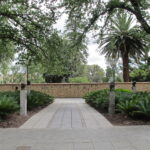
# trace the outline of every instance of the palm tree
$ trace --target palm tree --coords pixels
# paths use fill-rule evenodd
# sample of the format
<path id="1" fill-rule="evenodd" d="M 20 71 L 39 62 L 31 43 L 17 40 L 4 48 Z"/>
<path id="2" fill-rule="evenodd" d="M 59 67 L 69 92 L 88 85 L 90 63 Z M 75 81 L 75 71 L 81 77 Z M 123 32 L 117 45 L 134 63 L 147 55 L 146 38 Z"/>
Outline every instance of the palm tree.
<path id="1" fill-rule="evenodd" d="M 121 58 L 123 63 L 123 76 L 124 82 L 128 82 L 129 80 L 129 58 L 131 57 L 137 60 L 139 58 L 143 55 L 144 55 L 146 48 L 146 42 L 143 37 L 144 37 L 144 31 L 143 33 L 137 25 L 133 26 L 133 18 L 124 13 L 122 13 L 122 14 L 118 16 L 118 18 L 112 21 L 112 24 L 110 28 L 109 34 L 105 35 L 106 36 L 102 39 L 101 48 L 101 53 L 106 55 L 105 56 L 108 58 L 110 58 L 110 57 L 115 59 L 118 58 L 118 59 Z"/>

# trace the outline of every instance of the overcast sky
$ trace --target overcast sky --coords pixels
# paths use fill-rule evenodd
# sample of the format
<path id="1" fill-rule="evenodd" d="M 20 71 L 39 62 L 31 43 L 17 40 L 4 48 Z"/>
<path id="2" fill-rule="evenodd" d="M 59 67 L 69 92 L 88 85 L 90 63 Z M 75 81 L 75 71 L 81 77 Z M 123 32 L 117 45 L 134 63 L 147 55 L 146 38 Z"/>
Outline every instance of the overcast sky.
<path id="1" fill-rule="evenodd" d="M 88 51 L 89 55 L 87 61 L 88 64 L 90 65 L 94 64 L 98 64 L 100 66 L 104 69 L 106 69 L 105 57 L 104 56 L 99 54 L 97 51 L 97 49 L 98 45 L 93 43 L 89 45 L 88 46 Z"/>

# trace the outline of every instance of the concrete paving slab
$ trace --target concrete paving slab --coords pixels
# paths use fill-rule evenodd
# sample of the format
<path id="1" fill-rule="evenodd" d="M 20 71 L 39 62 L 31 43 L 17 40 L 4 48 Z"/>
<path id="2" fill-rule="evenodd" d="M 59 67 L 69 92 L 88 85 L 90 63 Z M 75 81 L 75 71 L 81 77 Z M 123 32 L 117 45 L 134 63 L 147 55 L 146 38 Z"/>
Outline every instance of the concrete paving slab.
<path id="1" fill-rule="evenodd" d="M 42 128 L 53 128 L 72 129 L 93 128 L 99 128 L 104 127 L 102 128 L 112 127 L 111 123 L 104 118 L 101 114 L 87 104 L 85 103 L 84 99 L 78 98 L 68 98 L 64 99 L 56 99 L 54 103 L 50 105 L 35 115 L 20 127 L 20 128 L 24 129 L 28 129 L 35 128 L 35 129 Z"/>
<path id="2" fill-rule="evenodd" d="M 15 150 L 20 146 L 27 146 L 31 147 L 31 150 L 149 150 L 150 144 L 150 128 L 149 126 L 145 127 L 144 128 L 139 126 L 140 127 L 114 127 L 110 128 L 92 129 L 51 129 L 47 128 L 43 129 L 0 129 L 0 137 L 2 137 L 2 140 L 0 142 L 0 150 Z"/>

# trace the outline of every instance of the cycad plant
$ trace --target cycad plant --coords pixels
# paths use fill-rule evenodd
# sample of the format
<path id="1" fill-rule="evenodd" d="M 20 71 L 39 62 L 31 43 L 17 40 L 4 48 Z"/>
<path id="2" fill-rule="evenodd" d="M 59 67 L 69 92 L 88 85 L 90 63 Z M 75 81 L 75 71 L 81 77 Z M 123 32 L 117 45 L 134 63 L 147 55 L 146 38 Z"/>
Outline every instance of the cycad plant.
<path id="1" fill-rule="evenodd" d="M 15 99 L 16 98 L 12 97 L 2 96 L 4 97 L 0 97 L 0 120 L 5 118 L 7 115 L 16 111 L 19 109 L 19 106 L 15 100 Z"/>
<path id="2" fill-rule="evenodd" d="M 145 54 L 146 46 L 145 33 L 141 31 L 141 29 L 136 25 L 132 25 L 135 24 L 132 17 L 124 13 L 121 13 L 117 18 L 112 20 L 112 25 L 110 26 L 110 30 L 109 34 L 105 35 L 102 40 L 100 47 L 101 49 L 101 53 L 104 54 L 108 58 L 112 57 L 110 58 L 116 59 L 121 58 L 123 63 L 123 76 L 124 82 L 128 82 L 129 80 L 129 58 L 131 57 L 136 59 L 136 60 Z"/>

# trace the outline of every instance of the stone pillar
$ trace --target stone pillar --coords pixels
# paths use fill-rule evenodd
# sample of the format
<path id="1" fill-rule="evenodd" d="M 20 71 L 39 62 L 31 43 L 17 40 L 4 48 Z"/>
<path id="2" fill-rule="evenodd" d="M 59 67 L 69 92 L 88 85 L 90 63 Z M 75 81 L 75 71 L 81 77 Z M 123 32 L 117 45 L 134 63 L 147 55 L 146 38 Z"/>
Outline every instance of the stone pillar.
<path id="1" fill-rule="evenodd" d="M 115 90 L 114 92 L 115 87 L 115 83 L 113 82 L 111 82 L 110 85 L 110 89 L 109 102 L 109 106 L 108 110 L 109 114 L 114 114 L 115 112 Z"/>
<path id="2" fill-rule="evenodd" d="M 27 116 L 27 90 L 25 89 L 26 85 L 25 84 L 21 84 L 20 98 L 20 115 L 23 116 Z"/>

